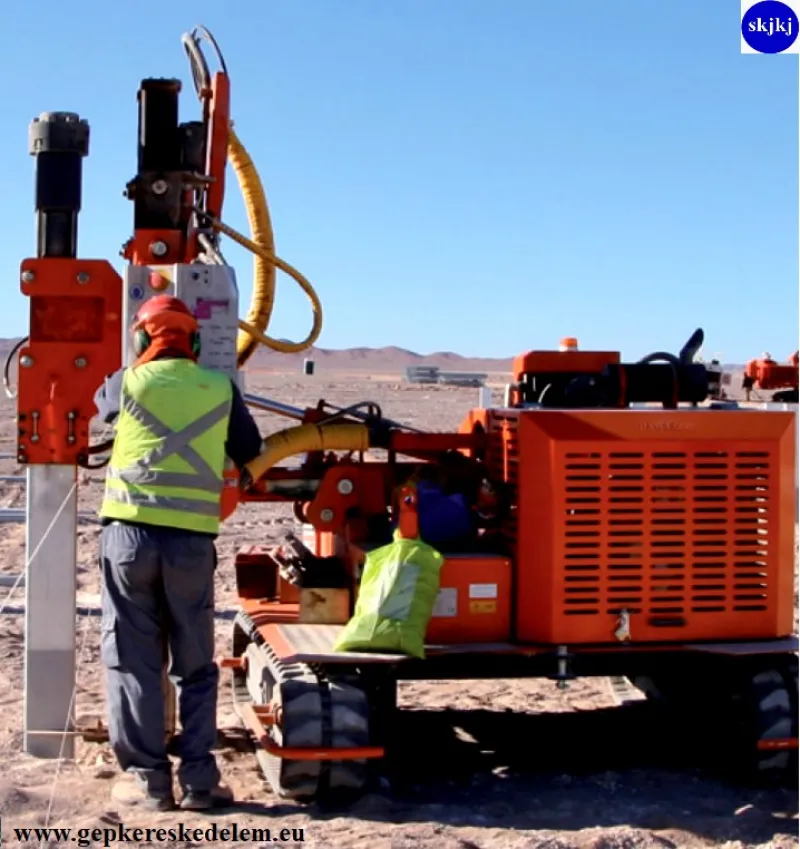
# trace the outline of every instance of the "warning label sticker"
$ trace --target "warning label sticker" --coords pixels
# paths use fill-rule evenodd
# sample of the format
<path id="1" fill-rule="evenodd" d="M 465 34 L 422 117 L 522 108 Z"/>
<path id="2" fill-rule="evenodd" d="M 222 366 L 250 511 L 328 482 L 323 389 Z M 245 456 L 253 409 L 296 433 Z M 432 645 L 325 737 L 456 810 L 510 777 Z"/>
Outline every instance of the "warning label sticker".
<path id="1" fill-rule="evenodd" d="M 455 617 L 457 614 L 457 588 L 441 588 L 438 594 L 432 615 L 434 617 Z"/>
<path id="2" fill-rule="evenodd" d="M 498 588 L 497 584 L 469 584 L 469 594 L 470 598 L 497 598 L 498 594 Z"/>
<path id="3" fill-rule="evenodd" d="M 492 614 L 497 612 L 497 602 L 493 600 L 474 600 L 470 602 L 470 614 Z"/>

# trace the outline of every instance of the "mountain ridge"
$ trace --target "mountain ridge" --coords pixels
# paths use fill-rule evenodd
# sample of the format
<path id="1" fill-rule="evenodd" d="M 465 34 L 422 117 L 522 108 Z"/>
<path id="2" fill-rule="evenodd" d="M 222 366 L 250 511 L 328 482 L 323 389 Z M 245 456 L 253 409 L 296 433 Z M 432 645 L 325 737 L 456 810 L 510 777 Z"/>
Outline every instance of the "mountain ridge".
<path id="1" fill-rule="evenodd" d="M 465 371 L 487 373 L 510 373 L 514 357 L 482 357 L 466 355 L 451 351 L 438 351 L 430 353 L 422 353 L 396 345 L 389 345 L 380 347 L 358 346 L 347 348 L 330 348 L 314 346 L 306 351 L 288 354 L 272 351 L 260 346 L 248 362 L 247 368 L 255 370 L 274 370 L 279 371 L 299 369 L 306 358 L 315 362 L 315 370 L 342 371 L 403 372 L 409 366 L 432 365 L 446 371 Z M 0 357 L 6 357 L 22 337 L 12 338 L 0 338 Z M 742 369 L 744 364 L 726 364 L 725 369 Z"/>
<path id="2" fill-rule="evenodd" d="M 301 363 L 305 359 L 314 360 L 315 366 L 329 370 L 383 370 L 392 371 L 403 370 L 409 366 L 426 365 L 437 366 L 444 370 L 476 371 L 481 372 L 509 372 L 514 357 L 501 358 L 479 357 L 459 354 L 451 351 L 439 351 L 425 354 L 394 345 L 379 347 L 358 346 L 342 349 L 315 347 L 298 354 L 283 354 L 260 347 L 247 365 L 252 368 L 267 368 Z"/>

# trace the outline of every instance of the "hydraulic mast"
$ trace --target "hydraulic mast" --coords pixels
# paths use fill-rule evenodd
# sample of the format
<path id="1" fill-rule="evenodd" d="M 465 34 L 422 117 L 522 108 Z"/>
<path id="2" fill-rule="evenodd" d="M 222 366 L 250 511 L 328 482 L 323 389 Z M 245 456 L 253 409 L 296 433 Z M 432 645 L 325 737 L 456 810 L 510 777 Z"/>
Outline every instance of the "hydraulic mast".
<path id="1" fill-rule="evenodd" d="M 30 327 L 27 345 L 21 350 L 18 398 L 18 462 L 27 465 L 26 598 L 24 722 L 24 751 L 42 757 L 73 757 L 74 740 L 72 735 L 76 664 L 76 583 L 78 500 L 77 466 L 88 466 L 90 421 L 94 413 L 93 394 L 105 374 L 117 365 L 104 342 L 119 333 L 120 280 L 107 261 L 78 259 L 78 219 L 82 197 L 82 161 L 89 151 L 89 124 L 72 112 L 43 113 L 29 125 L 29 152 L 36 158 L 35 205 L 37 218 L 36 257 L 22 261 L 20 273 L 22 293 L 30 298 Z"/>

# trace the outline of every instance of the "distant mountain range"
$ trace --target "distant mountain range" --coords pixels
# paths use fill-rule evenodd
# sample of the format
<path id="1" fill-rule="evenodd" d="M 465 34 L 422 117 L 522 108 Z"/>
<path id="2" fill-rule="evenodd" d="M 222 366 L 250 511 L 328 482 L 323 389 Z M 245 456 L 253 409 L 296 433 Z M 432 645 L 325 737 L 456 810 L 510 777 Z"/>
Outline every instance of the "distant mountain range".
<path id="1" fill-rule="evenodd" d="M 286 354 L 275 352 L 260 346 L 248 364 L 248 368 L 281 371 L 294 371 L 301 368 L 304 359 L 314 360 L 315 371 L 336 372 L 403 373 L 408 366 L 431 365 L 447 371 L 463 371 L 493 374 L 510 374 L 514 358 L 486 358 L 465 356 L 451 351 L 422 354 L 397 346 L 389 346 L 377 348 L 361 347 L 334 349 L 315 347 L 298 354 Z M 0 339 L 0 357 L 5 357 L 20 339 Z M 725 365 L 726 370 L 743 370 L 743 364 Z"/>
<path id="2" fill-rule="evenodd" d="M 427 365 L 437 366 L 443 370 L 466 371 L 492 373 L 499 372 L 506 373 L 510 371 L 513 359 L 467 357 L 453 352 L 437 352 L 425 355 L 396 346 L 389 346 L 378 348 L 358 347 L 343 349 L 312 348 L 300 354 L 284 354 L 268 350 L 261 346 L 251 360 L 248 367 L 282 370 L 286 368 L 299 368 L 304 359 L 314 360 L 315 369 L 327 371 L 344 371 L 403 372 L 408 366 Z"/>

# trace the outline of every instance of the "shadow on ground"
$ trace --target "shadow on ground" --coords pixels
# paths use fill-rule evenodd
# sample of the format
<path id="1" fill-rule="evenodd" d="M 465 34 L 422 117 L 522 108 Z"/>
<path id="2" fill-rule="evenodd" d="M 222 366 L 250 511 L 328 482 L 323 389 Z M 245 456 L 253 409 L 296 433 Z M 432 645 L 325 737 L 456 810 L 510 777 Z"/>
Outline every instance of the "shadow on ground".
<path id="1" fill-rule="evenodd" d="M 379 788 L 343 810 L 312 804 L 307 812 L 317 819 L 345 815 L 368 821 L 402 823 L 428 822 L 486 828 L 573 830 L 624 825 L 651 830 L 678 829 L 717 841 L 740 840 L 749 843 L 765 843 L 777 835 L 797 835 L 798 790 L 755 788 L 725 778 L 704 755 L 697 735 L 689 733 L 652 704 L 641 702 L 620 707 L 579 712 L 535 715 L 493 711 L 402 710 L 395 721 L 395 742 Z M 246 805 L 249 813 L 258 813 L 257 806 Z"/>

